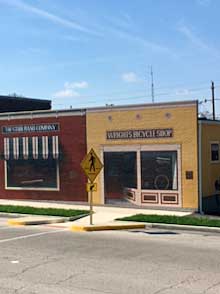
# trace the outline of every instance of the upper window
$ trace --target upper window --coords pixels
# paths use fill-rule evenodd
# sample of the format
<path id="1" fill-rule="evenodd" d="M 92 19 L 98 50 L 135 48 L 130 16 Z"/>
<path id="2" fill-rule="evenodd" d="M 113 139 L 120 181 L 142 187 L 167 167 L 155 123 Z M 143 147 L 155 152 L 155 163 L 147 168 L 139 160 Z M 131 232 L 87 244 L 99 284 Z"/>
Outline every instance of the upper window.
<path id="1" fill-rule="evenodd" d="M 219 161 L 219 143 L 211 143 L 211 161 Z"/>

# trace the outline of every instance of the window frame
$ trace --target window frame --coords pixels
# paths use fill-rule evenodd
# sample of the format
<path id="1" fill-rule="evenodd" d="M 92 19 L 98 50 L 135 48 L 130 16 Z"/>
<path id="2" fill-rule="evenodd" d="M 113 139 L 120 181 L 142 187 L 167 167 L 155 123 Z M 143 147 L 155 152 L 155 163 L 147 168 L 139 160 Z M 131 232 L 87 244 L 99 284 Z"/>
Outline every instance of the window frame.
<path id="1" fill-rule="evenodd" d="M 176 177 L 177 185 L 176 189 L 160 189 L 154 188 L 156 189 L 150 188 L 142 188 L 142 180 L 141 182 L 141 190 L 156 191 L 165 191 L 172 192 L 174 193 L 179 191 L 179 177 L 178 158 L 178 150 L 164 150 L 160 149 L 162 150 L 141 150 L 140 153 L 140 157 L 141 179 L 142 179 L 142 160 L 141 153 L 144 152 L 154 152 L 152 153 L 161 152 L 175 152 L 176 156 L 175 158 L 176 160 Z M 155 176 L 157 177 L 160 175 Z"/>
<path id="2" fill-rule="evenodd" d="M 103 162 L 104 158 L 104 152 L 136 151 L 137 153 L 137 181 L 138 185 L 136 190 L 136 204 L 140 205 L 144 204 L 141 201 L 141 193 L 152 193 L 152 190 L 141 190 L 141 177 L 140 170 L 141 172 L 140 159 L 140 151 L 163 151 L 161 150 L 169 151 L 177 151 L 177 164 L 178 170 L 177 168 L 178 180 L 178 190 L 174 192 L 177 194 L 178 199 L 178 203 L 173 205 L 173 207 L 183 207 L 182 196 L 183 192 L 183 188 L 182 184 L 183 180 L 182 161 L 182 148 L 181 144 L 170 144 L 166 143 L 150 144 L 144 143 L 146 144 L 134 144 L 130 145 L 126 144 L 120 145 L 102 145 L 100 149 L 100 153 L 101 153 L 100 157 Z M 101 195 L 101 203 L 105 205 L 105 192 L 104 187 L 105 189 L 104 178 L 104 169 L 100 172 L 101 179 L 100 183 Z M 173 193 L 173 191 L 167 190 L 155 190 L 155 192 L 160 193 Z M 159 201 L 157 207 L 164 206 L 170 206 L 170 204 L 163 204 Z M 147 202 L 145 205 L 148 206 Z"/>
<path id="3" fill-rule="evenodd" d="M 60 173 L 59 160 L 56 160 L 56 180 L 57 186 L 56 188 L 44 187 L 38 187 L 40 188 L 34 187 L 12 187 L 8 186 L 8 181 L 7 174 L 8 176 L 7 169 L 7 160 L 5 160 L 4 163 L 4 172 L 5 186 L 5 190 L 19 190 L 26 191 L 24 190 L 34 191 L 60 191 Z"/>
<path id="4" fill-rule="evenodd" d="M 210 141 L 210 163 L 215 163 L 213 164 L 218 163 L 220 163 L 220 157 L 219 159 L 220 151 L 220 146 L 219 141 Z M 212 145 L 213 145 L 216 144 L 218 145 L 218 160 L 212 160 Z"/>

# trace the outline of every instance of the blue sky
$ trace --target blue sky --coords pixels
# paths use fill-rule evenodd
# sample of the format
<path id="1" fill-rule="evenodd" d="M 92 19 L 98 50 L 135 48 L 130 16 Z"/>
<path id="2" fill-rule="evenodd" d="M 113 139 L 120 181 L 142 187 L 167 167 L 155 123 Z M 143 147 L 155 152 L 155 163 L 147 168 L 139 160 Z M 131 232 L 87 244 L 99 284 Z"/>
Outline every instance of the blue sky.
<path id="1" fill-rule="evenodd" d="M 152 65 L 154 74 L 155 94 L 155 102 L 196 99 L 202 100 L 211 98 L 210 81 L 214 80 L 216 88 L 216 98 L 220 98 L 220 53 L 219 22 L 220 1 L 216 0 L 119 0 L 34 0 L 0 0 L 0 17 L 1 21 L 0 32 L 1 39 L 0 54 L 0 79 L 1 83 L 0 94 L 4 95 L 15 93 L 28 97 L 52 99 L 54 108 L 83 107 L 110 104 L 123 104 L 151 102 L 151 93 L 150 66 Z M 200 105 L 202 111 L 210 110 L 210 101 Z M 216 101 L 216 109 L 220 106 L 220 101 Z"/>

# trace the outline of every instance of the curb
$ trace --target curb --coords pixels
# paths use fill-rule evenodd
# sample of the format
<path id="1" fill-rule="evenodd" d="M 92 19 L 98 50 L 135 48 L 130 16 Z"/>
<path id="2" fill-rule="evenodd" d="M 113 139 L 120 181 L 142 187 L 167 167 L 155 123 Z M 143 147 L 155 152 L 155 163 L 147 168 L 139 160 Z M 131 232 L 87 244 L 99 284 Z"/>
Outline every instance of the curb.
<path id="1" fill-rule="evenodd" d="M 48 220 L 50 219 L 45 220 L 47 219 L 37 220 L 23 220 L 23 217 L 22 220 L 16 219 L 9 219 L 7 223 L 8 223 L 8 225 L 20 226 L 33 225 L 51 224 L 56 223 L 60 223 L 65 222 L 68 220 L 65 218 L 54 219 Z"/>
<path id="2" fill-rule="evenodd" d="M 88 215 L 89 214 L 85 214 L 76 216 L 68 217 L 54 217 L 50 216 L 51 220 L 46 217 L 48 216 L 38 216 L 43 218 L 42 219 L 34 219 L 35 216 L 36 218 L 36 214 L 32 219 L 31 220 L 29 215 L 26 218 L 29 218 L 28 220 L 25 220 L 25 218 L 25 217 L 20 218 L 20 221 L 19 218 L 15 219 L 9 219 L 7 223 L 12 226 L 17 226 L 36 225 L 51 224 L 58 223 L 62 223 L 79 219 Z M 45 217 L 45 220 L 44 218 Z"/>
<path id="3" fill-rule="evenodd" d="M 18 218 L 25 217 L 28 215 L 26 214 L 13 213 L 1 212 L 0 212 L 0 218 Z"/>
<path id="4" fill-rule="evenodd" d="M 220 233 L 220 228 L 218 227 L 212 227 L 200 226 L 182 225 L 172 224 L 154 223 L 143 223 L 145 224 L 145 228 L 150 228 L 167 229 L 177 230 L 190 231 L 204 232 L 215 233 Z"/>
<path id="5" fill-rule="evenodd" d="M 70 230 L 74 232 L 85 232 L 98 231 L 113 230 L 117 230 L 134 229 L 145 228 L 146 225 L 144 224 L 114 224 L 110 225 L 98 225 L 82 226 L 78 226 L 74 225 L 70 227 Z"/>

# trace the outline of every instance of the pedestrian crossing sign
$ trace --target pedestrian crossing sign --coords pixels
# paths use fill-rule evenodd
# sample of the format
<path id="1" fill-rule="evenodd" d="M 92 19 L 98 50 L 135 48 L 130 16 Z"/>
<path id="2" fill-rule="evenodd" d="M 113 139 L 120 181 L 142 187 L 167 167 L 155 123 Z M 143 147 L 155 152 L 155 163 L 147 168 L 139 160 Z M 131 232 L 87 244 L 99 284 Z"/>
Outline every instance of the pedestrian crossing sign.
<path id="1" fill-rule="evenodd" d="M 97 176 L 99 174 L 103 167 L 103 165 L 98 156 L 92 148 L 87 155 L 86 155 L 81 163 L 81 166 L 84 172 L 90 181 L 92 183 L 93 183 Z"/>

